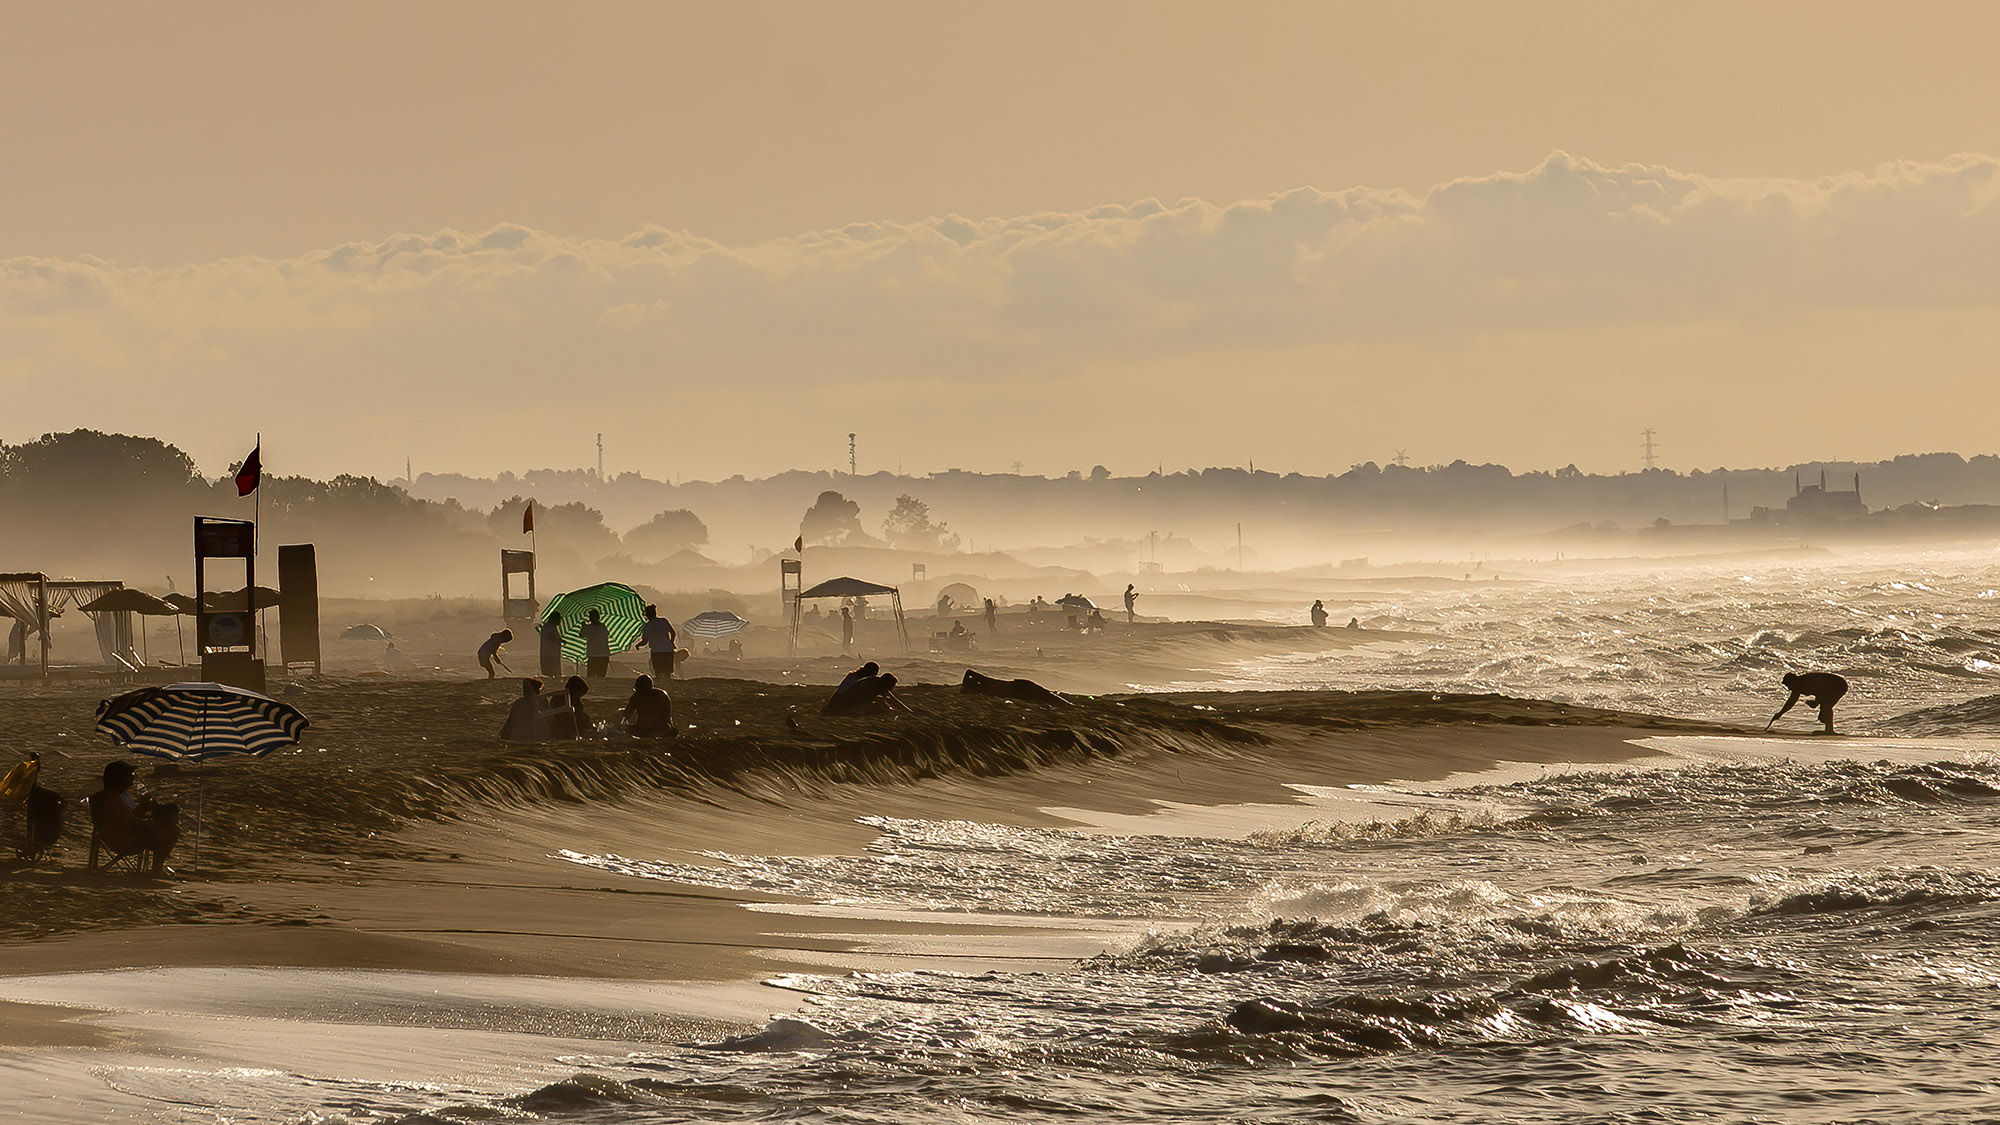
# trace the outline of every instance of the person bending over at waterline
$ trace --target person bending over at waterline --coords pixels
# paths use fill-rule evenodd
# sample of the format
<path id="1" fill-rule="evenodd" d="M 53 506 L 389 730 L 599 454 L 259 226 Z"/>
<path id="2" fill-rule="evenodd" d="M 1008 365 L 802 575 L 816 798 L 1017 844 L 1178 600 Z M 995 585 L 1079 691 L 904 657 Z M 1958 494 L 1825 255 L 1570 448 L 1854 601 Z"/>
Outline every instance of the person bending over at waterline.
<path id="1" fill-rule="evenodd" d="M 1825 734 L 1833 734 L 1833 708 L 1848 690 L 1848 682 L 1836 673 L 1813 672 L 1801 674 L 1786 674 L 1781 682 L 1790 692 L 1789 698 L 1767 725 L 1767 731 L 1804 696 L 1809 707 L 1817 708 Z"/>

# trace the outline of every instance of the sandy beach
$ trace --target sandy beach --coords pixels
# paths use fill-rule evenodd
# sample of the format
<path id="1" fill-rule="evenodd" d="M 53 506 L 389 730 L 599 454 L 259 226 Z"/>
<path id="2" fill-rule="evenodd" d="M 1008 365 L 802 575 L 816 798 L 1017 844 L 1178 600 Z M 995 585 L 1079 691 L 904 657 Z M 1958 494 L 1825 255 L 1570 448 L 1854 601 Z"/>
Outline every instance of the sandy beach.
<path id="1" fill-rule="evenodd" d="M 1197 807 L 1302 808 L 1302 787 L 1434 780 L 1506 763 L 1605 763 L 1647 755 L 1633 739 L 1665 732 L 1725 732 L 1725 727 L 1502 697 L 1415 692 L 1199 692 L 1082 696 L 1068 709 L 960 694 L 953 682 L 966 663 L 941 656 L 890 663 L 915 714 L 824 718 L 817 709 L 847 661 L 743 662 L 770 679 L 701 677 L 675 683 L 677 739 L 507 746 L 493 738 L 518 682 L 337 674 L 274 688 L 314 719 L 303 747 L 193 771 L 142 763 L 141 784 L 187 810 L 173 878 L 83 873 L 87 824 L 74 817 L 55 860 L 7 875 L 0 1038 L 31 1078 L 5 1095 L 7 1112 L 54 1120 L 141 1119 L 154 1095 L 101 1082 L 103 1065 L 283 1068 L 358 1080 L 524 1090 L 563 1077 L 561 1058 L 586 1040 L 597 1053 L 740 1034 L 795 1008 L 794 995 L 757 983 L 781 972 L 929 967 L 1024 970 L 1130 944 L 1142 926 L 829 910 L 781 895 L 664 884 L 565 861 L 563 852 L 700 859 L 701 853 L 856 854 L 877 834 L 864 816 L 1059 826 Z M 89 731 L 100 684 L 7 687 L 0 709 L 19 746 L 44 752 L 44 785 L 81 798 L 115 750 Z M 1024 657 L 971 662 L 1000 676 L 1026 667 L 1057 686 L 1105 688 L 1149 671 L 1163 645 L 1245 643 L 1242 626 L 1135 630 L 1096 661 Z M 629 679 L 601 680 L 588 701 L 600 718 L 616 711 Z M 1279 645 L 1342 640 L 1341 631 L 1269 631 Z M 1249 808 L 1230 815 L 1243 832 L 1268 815 Z"/>

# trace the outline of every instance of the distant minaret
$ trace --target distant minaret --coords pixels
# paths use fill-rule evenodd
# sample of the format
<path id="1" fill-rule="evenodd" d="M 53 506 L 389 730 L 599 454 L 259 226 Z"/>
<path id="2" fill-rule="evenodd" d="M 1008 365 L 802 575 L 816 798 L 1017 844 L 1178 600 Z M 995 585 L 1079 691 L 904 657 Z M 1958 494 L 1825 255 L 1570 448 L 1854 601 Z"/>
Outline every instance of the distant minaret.
<path id="1" fill-rule="evenodd" d="M 603 436 L 600 431 L 596 436 L 596 440 L 598 456 L 597 476 L 601 483 L 604 479 Z"/>
<path id="2" fill-rule="evenodd" d="M 406 486 L 413 485 L 413 471 L 411 458 L 406 454 Z"/>

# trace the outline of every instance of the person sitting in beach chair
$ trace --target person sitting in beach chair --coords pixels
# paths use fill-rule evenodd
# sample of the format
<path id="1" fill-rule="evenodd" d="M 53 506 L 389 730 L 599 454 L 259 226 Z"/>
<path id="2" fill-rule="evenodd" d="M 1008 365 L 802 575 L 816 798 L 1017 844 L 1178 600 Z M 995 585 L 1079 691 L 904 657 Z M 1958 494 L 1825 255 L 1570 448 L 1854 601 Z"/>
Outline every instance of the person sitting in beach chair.
<path id="1" fill-rule="evenodd" d="M 583 704 L 583 698 L 590 690 L 585 678 L 572 676 L 566 680 L 563 692 L 553 694 L 544 703 L 550 735 L 553 740 L 566 740 L 598 737 L 598 727 L 589 718 Z"/>
<path id="2" fill-rule="evenodd" d="M 522 696 L 514 702 L 498 736 L 503 741 L 522 743 L 539 743 L 548 741 L 550 736 L 547 715 L 541 699 L 542 679 L 530 677 L 522 679 Z"/>
<path id="3" fill-rule="evenodd" d="M 166 859 L 179 839 L 178 805 L 155 802 L 132 791 L 135 769 L 128 761 L 114 760 L 105 766 L 102 777 L 103 789 L 87 798 L 94 831 L 86 870 L 99 870 L 100 849 L 111 856 L 102 866 L 106 868 L 131 857 L 143 870 L 146 856 L 151 855 L 151 874 L 166 874 Z"/>

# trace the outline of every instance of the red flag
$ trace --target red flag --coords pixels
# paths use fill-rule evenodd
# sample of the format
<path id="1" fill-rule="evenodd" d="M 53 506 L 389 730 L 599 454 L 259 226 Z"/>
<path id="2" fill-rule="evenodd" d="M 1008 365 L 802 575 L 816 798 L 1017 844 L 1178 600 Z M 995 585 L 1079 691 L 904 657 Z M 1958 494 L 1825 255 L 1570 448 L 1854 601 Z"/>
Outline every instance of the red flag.
<path id="1" fill-rule="evenodd" d="M 794 548 L 795 552 L 802 554 L 803 548 L 803 541 L 802 535 L 795 540 Z"/>
<path id="2" fill-rule="evenodd" d="M 235 477 L 235 481 L 239 496 L 248 495 L 258 487 L 261 477 L 261 441 L 241 463 Z"/>
<path id="3" fill-rule="evenodd" d="M 522 528 L 522 534 L 531 534 L 534 530 L 534 512 L 532 499 L 525 507 Z"/>

